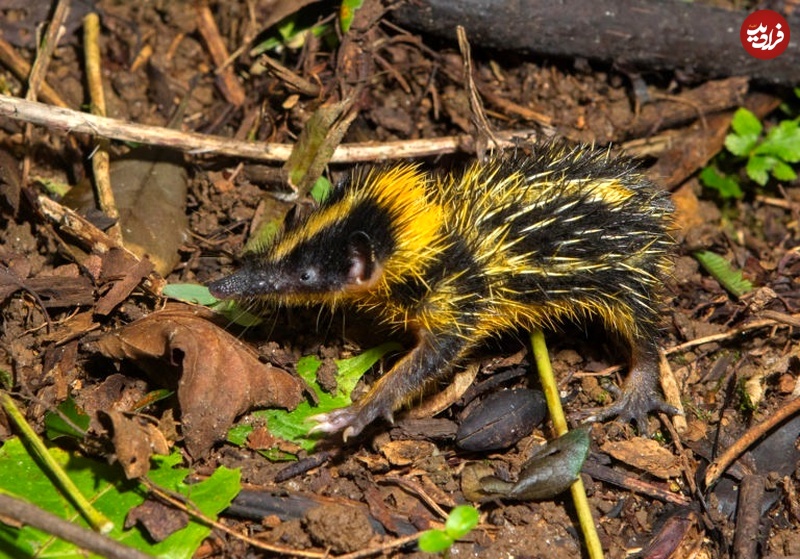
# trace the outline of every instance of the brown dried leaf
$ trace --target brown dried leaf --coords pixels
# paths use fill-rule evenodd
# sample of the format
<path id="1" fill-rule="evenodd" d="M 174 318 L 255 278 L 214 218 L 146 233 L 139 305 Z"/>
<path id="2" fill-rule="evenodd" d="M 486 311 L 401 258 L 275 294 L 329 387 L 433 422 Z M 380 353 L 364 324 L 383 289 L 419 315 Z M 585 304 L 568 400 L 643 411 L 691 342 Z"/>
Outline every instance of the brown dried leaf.
<path id="1" fill-rule="evenodd" d="M 140 283 L 146 277 L 153 271 L 153 264 L 147 257 L 137 261 L 134 256 L 116 247 L 112 247 L 107 253 L 102 256 L 101 280 L 113 282 L 111 289 L 103 295 L 96 305 L 95 310 L 97 314 L 105 316 L 112 312 L 114 308 L 121 304 Z"/>
<path id="2" fill-rule="evenodd" d="M 656 477 L 663 479 L 674 478 L 680 476 L 681 470 L 678 458 L 654 440 L 639 437 L 626 441 L 608 442 L 603 445 L 601 450 L 618 460 L 639 469 L 647 472 Z"/>
<path id="3" fill-rule="evenodd" d="M 199 456 L 208 450 L 216 441 L 224 439 L 227 431 L 237 416 L 255 406 L 269 406 L 293 409 L 302 399 L 302 382 L 281 369 L 261 363 L 254 352 L 234 337 L 210 322 L 187 310 L 168 309 L 154 313 L 102 338 L 98 343 L 100 350 L 110 357 L 132 359 L 154 379 L 176 386 L 187 450 L 193 456 Z"/>
<path id="4" fill-rule="evenodd" d="M 129 480 L 144 476 L 149 472 L 150 458 L 152 454 L 158 454 L 165 455 L 169 454 L 169 444 L 156 425 L 141 416 L 137 417 L 117 411 L 102 412 L 109 420 L 113 427 L 113 436 L 112 440 L 118 460 Z"/>
<path id="5" fill-rule="evenodd" d="M 187 175 L 182 158 L 165 150 L 155 150 L 147 148 L 141 148 L 111 164 L 111 178 L 123 228 L 123 236 L 126 247 L 141 257 L 147 256 L 154 264 L 157 272 L 163 276 L 167 275 L 179 260 L 178 249 L 185 239 L 188 222 L 186 215 Z"/>
<path id="6" fill-rule="evenodd" d="M 27 274 L 30 270 L 23 266 L 15 268 L 13 260 L 8 267 L 0 262 L 0 304 L 19 291 L 25 291 L 34 296 L 39 304 L 46 308 L 59 308 L 87 305 L 94 303 L 94 289 L 89 279 L 82 275 L 73 277 L 58 275 L 43 275 L 33 278 L 28 278 Z"/>
<path id="7" fill-rule="evenodd" d="M 110 165 L 111 180 L 125 247 L 142 259 L 149 258 L 160 275 L 166 276 L 179 260 L 178 249 L 185 239 L 188 222 L 186 215 L 187 174 L 183 164 L 182 156 L 171 153 L 167 150 L 157 150 L 142 146 Z M 88 183 L 79 183 L 63 199 L 64 205 L 87 214 L 95 210 L 94 192 Z"/>
<path id="8" fill-rule="evenodd" d="M 456 373 L 453 379 L 444 390 L 435 393 L 414 408 L 408 411 L 406 416 L 414 419 L 429 418 L 434 416 L 448 408 L 462 397 L 466 391 L 473 385 L 479 369 L 478 363 L 473 363 Z"/>
<path id="9" fill-rule="evenodd" d="M 436 450 L 436 446 L 432 443 L 425 441 L 391 441 L 381 446 L 380 451 L 386 457 L 390 464 L 397 466 L 408 466 L 435 454 Z"/>
<path id="10" fill-rule="evenodd" d="M 184 511 L 154 500 L 148 500 L 129 511 L 125 521 L 124 528 L 129 529 L 138 524 L 144 528 L 152 539 L 157 542 L 162 541 L 177 531 L 187 526 L 189 521 L 189 515 Z"/>

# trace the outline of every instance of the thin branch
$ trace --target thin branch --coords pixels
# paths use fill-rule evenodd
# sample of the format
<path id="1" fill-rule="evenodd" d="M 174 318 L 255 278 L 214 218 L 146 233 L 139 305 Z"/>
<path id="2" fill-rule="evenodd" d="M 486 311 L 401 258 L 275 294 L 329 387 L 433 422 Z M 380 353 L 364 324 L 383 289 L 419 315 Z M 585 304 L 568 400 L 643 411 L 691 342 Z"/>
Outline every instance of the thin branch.
<path id="1" fill-rule="evenodd" d="M 39 89 L 43 82 L 60 36 L 63 32 L 63 24 L 69 13 L 69 0 L 60 0 L 57 5 L 44 37 L 37 45 L 37 55 L 27 79 L 28 89 L 25 95 L 25 100 L 36 101 L 38 97 Z M 27 151 L 23 161 L 21 173 L 21 184 L 27 184 L 31 164 L 30 155 Z M 33 127 L 31 123 L 26 123 L 23 145 L 29 145 L 33 132 Z"/>
<path id="2" fill-rule="evenodd" d="M 761 315 L 771 317 L 766 319 L 756 320 L 743 324 L 726 332 L 711 335 L 691 340 L 670 348 L 664 352 L 668 355 L 679 353 L 691 348 L 713 342 L 720 342 L 734 339 L 737 336 L 752 330 L 784 324 L 790 326 L 798 326 L 798 315 L 789 315 L 767 311 L 762 311 Z"/>
<path id="3" fill-rule="evenodd" d="M 0 508 L 5 516 L 53 535 L 61 539 L 74 544 L 80 548 L 110 559 L 153 559 L 152 556 L 122 544 L 104 535 L 96 533 L 66 520 L 25 501 L 0 492 Z"/>
<path id="4" fill-rule="evenodd" d="M 24 81 L 27 80 L 31 72 L 31 65 L 17 53 L 13 46 L 0 37 L 0 64 L 5 66 L 19 79 Z M 52 87 L 47 82 L 42 82 L 38 92 L 39 97 L 49 103 L 67 109 L 68 105 Z"/>
<path id="5" fill-rule="evenodd" d="M 722 455 L 718 456 L 714 462 L 707 468 L 704 481 L 706 488 L 710 488 L 736 459 L 740 457 L 749 447 L 780 423 L 800 412 L 800 398 L 796 398 L 787 403 L 780 409 L 773 413 L 764 421 L 750 428 L 732 445 L 728 447 Z"/>
<path id="6" fill-rule="evenodd" d="M 99 42 L 100 24 L 100 19 L 97 13 L 91 12 L 84 17 L 84 50 L 86 77 L 91 101 L 91 113 L 102 117 L 106 116 L 106 102 L 103 88 L 102 61 Z M 108 150 L 108 143 L 106 139 L 100 138 L 97 146 L 92 155 L 92 167 L 94 183 L 98 206 L 114 223 L 107 231 L 108 235 L 119 244 L 123 244 L 122 231 L 119 219 L 119 213 L 111 183 L 110 170 L 110 156 Z"/>
<path id="7" fill-rule="evenodd" d="M 70 133 L 84 133 L 116 140 L 163 146 L 196 154 L 212 154 L 264 161 L 285 162 L 294 147 L 290 144 L 262 143 L 235 140 L 227 138 L 130 123 L 39 103 L 30 102 L 14 97 L 0 95 L 0 117 L 6 117 Z M 474 141 L 470 136 L 460 135 L 424 140 L 404 140 L 381 143 L 357 143 L 340 145 L 333 154 L 331 163 L 337 164 L 421 157 L 457 152 L 474 152 Z M 496 134 L 509 147 L 513 145 L 515 139 L 528 142 L 540 133 L 532 130 L 521 130 Z"/>

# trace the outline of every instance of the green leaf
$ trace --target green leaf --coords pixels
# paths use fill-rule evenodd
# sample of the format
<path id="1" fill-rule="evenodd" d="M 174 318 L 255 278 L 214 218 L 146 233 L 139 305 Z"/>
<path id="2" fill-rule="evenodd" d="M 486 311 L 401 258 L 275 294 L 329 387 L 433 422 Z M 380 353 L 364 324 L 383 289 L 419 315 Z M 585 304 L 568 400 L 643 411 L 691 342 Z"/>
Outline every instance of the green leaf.
<path id="1" fill-rule="evenodd" d="M 714 166 L 708 166 L 701 171 L 699 178 L 704 185 L 717 191 L 723 199 L 729 199 L 734 198 L 738 199 L 742 197 L 743 193 L 737 181 L 731 177 L 721 174 Z"/>
<path id="2" fill-rule="evenodd" d="M 466 535 L 476 527 L 479 521 L 479 511 L 470 505 L 461 505 L 452 509 L 445 523 L 445 530 L 449 536 L 456 540 L 460 539 Z"/>
<path id="3" fill-rule="evenodd" d="M 763 128 L 761 123 L 753 113 L 746 109 L 740 108 L 735 112 L 731 125 L 734 133 L 728 134 L 725 139 L 725 147 L 732 153 L 737 156 L 746 157 L 755 148 Z"/>
<path id="4" fill-rule="evenodd" d="M 160 558 L 177 559 L 190 559 L 201 543 L 210 533 L 210 528 L 192 519 L 185 528 L 174 533 L 163 541 L 155 544 L 137 527 L 127 530 L 123 529 L 125 517 L 130 510 L 144 502 L 147 490 L 137 482 L 124 479 L 121 470 L 117 467 L 56 448 L 51 448 L 50 453 L 94 506 L 112 520 L 114 527 L 109 536 L 124 544 Z M 6 441 L 0 451 L 0 489 L 22 498 L 54 514 L 86 527 L 85 523 L 30 456 L 20 441 L 15 438 Z M 176 452 L 169 456 L 154 458 L 149 477 L 156 485 L 189 498 L 199 511 L 213 518 L 228 506 L 240 489 L 240 473 L 220 466 L 209 478 L 196 484 L 187 484 L 183 481 L 191 472 L 187 469 L 176 468 L 183 458 Z M 80 559 L 98 556 L 89 554 L 72 544 L 30 527 L 17 528 L 0 523 L 0 546 L 11 558 L 35 557 L 39 558 Z"/>
<path id="5" fill-rule="evenodd" d="M 61 197 L 65 196 L 71 189 L 70 185 L 47 177 L 34 176 L 30 179 L 38 185 L 45 189 L 45 191 L 56 196 Z"/>
<path id="6" fill-rule="evenodd" d="M 229 430 L 227 434 L 226 440 L 232 444 L 239 446 L 244 446 L 247 442 L 247 438 L 253 430 L 253 426 L 243 423 L 236 425 Z"/>
<path id="7" fill-rule="evenodd" d="M 774 157 L 765 155 L 752 155 L 748 160 L 746 167 L 747 176 L 755 182 L 762 186 L 766 184 L 769 179 L 769 173 L 772 169 L 777 161 Z"/>
<path id="8" fill-rule="evenodd" d="M 197 284 L 168 284 L 162 289 L 162 294 L 167 297 L 192 304 L 208 306 L 218 303 L 220 301 L 211 294 L 206 286 Z"/>
<path id="9" fill-rule="evenodd" d="M 788 163 L 795 163 L 800 162 L 800 122 L 793 120 L 784 120 L 770 130 L 762 142 L 754 151 L 755 154 L 772 155 Z"/>
<path id="10" fill-rule="evenodd" d="M 739 297 L 753 290 L 753 284 L 743 277 L 741 270 L 734 269 L 728 261 L 721 256 L 709 251 L 697 251 L 692 254 L 705 270 L 710 274 L 729 292 L 735 297 Z"/>
<path id="11" fill-rule="evenodd" d="M 351 26 L 356 12 L 363 4 L 363 0 L 342 0 L 339 17 L 340 21 L 340 27 L 343 33 L 347 33 Z"/>
<path id="12" fill-rule="evenodd" d="M 755 114 L 743 107 L 736 111 L 732 119 L 731 126 L 734 131 L 737 134 L 744 137 L 753 137 L 757 138 L 761 133 L 763 129 L 763 126 Z"/>
<path id="13" fill-rule="evenodd" d="M 255 57 L 267 51 L 279 51 L 286 47 L 293 49 L 299 49 L 304 46 L 308 31 L 315 37 L 319 37 L 327 33 L 331 30 L 331 26 L 326 24 L 315 24 L 305 28 L 297 23 L 298 18 L 296 12 L 278 23 L 276 27 L 277 33 L 274 33 L 255 47 L 250 52 L 251 56 Z"/>
<path id="14" fill-rule="evenodd" d="M 321 175 L 316 181 L 311 189 L 310 194 L 313 199 L 319 204 L 322 204 L 332 191 L 332 185 L 328 179 Z"/>
<path id="15" fill-rule="evenodd" d="M 314 185 L 328 164 L 336 148 L 341 142 L 355 116 L 353 109 L 354 97 L 350 96 L 338 102 L 322 105 L 310 116 L 301 132 L 289 157 L 283 167 L 288 175 L 290 185 L 294 187 L 301 196 L 305 195 Z"/>
<path id="16" fill-rule="evenodd" d="M 793 168 L 788 164 L 781 161 L 776 161 L 775 165 L 772 170 L 772 174 L 777 180 L 786 182 L 793 181 L 797 178 L 797 174 Z"/>
<path id="17" fill-rule="evenodd" d="M 429 530 L 422 533 L 418 540 L 418 545 L 421 551 L 431 553 L 440 553 L 451 547 L 454 541 L 447 533 L 441 530 Z"/>
<path id="18" fill-rule="evenodd" d="M 90 423 L 90 418 L 81 407 L 79 408 L 72 397 L 68 397 L 65 401 L 58 405 L 57 408 L 60 414 L 49 410 L 45 415 L 45 425 L 47 438 L 51 440 L 55 440 L 60 437 L 66 437 L 74 439 L 83 440 Z M 66 417 L 72 425 L 63 418 Z"/>
<path id="19" fill-rule="evenodd" d="M 307 451 L 312 450 L 319 437 L 307 434 L 311 426 L 308 420 L 313 416 L 351 405 L 351 393 L 362 376 L 381 358 L 389 352 L 401 349 L 400 345 L 394 342 L 389 342 L 368 350 L 357 356 L 342 360 L 336 360 L 337 370 L 337 394 L 329 394 L 320 388 L 315 375 L 322 362 L 315 356 L 305 356 L 299 360 L 296 367 L 298 374 L 314 392 L 318 401 L 315 407 L 306 401 L 302 402 L 292 412 L 276 409 L 262 410 L 251 413 L 251 417 L 264 419 L 271 434 L 297 444 Z M 248 435 L 252 432 L 252 427 L 247 425 L 235 427 L 233 432 L 229 431 L 228 440 L 237 444 L 244 444 Z"/>
<path id="20" fill-rule="evenodd" d="M 232 322 L 246 328 L 248 328 L 263 323 L 263 318 L 241 307 L 239 303 L 233 300 L 223 300 L 211 305 L 210 308 L 215 312 L 225 317 Z"/>
<path id="21" fill-rule="evenodd" d="M 758 137 L 741 136 L 733 133 L 731 133 L 726 136 L 724 143 L 725 147 L 734 155 L 742 157 L 747 157 L 755 147 Z"/>
<path id="22" fill-rule="evenodd" d="M 192 304 L 205 305 L 234 323 L 244 327 L 251 327 L 263 323 L 263 318 L 243 308 L 235 300 L 220 300 L 211 295 L 207 287 L 199 284 L 169 284 L 161 291 L 165 296 Z"/>

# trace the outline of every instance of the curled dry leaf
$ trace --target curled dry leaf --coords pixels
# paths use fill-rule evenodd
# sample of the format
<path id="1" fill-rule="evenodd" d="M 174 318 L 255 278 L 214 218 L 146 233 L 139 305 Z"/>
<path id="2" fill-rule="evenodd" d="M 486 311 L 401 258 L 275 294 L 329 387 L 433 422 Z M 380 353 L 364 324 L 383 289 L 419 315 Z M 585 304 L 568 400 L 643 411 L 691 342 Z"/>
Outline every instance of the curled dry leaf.
<path id="1" fill-rule="evenodd" d="M 100 349 L 107 357 L 132 359 L 154 379 L 176 389 L 187 450 L 194 457 L 204 454 L 216 441 L 223 439 L 237 416 L 255 406 L 278 407 L 293 409 L 302 399 L 302 383 L 284 370 L 261 363 L 254 352 L 230 334 L 191 311 L 183 309 L 165 309 L 151 314 L 101 338 L 98 343 Z"/>
<path id="2" fill-rule="evenodd" d="M 112 440 L 117 458 L 129 480 L 145 476 L 149 472 L 150 458 L 152 454 L 168 455 L 169 451 L 169 445 L 165 437 L 154 423 L 143 417 L 138 417 L 113 410 L 102 412 L 107 417 L 113 427 L 113 436 Z"/>

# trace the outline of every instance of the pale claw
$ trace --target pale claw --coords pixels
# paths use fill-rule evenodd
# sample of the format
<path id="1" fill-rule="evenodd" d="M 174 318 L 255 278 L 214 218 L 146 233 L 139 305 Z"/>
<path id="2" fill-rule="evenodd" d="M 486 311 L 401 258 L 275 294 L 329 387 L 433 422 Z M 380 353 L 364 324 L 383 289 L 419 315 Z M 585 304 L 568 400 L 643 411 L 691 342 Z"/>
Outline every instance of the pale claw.
<path id="1" fill-rule="evenodd" d="M 380 415 L 376 406 L 361 408 L 356 405 L 339 409 L 326 413 L 313 416 L 309 420 L 317 423 L 310 431 L 310 433 L 333 433 L 342 431 L 342 436 L 345 441 L 350 438 L 358 435 L 371 423 Z M 391 423 L 393 423 L 393 417 L 391 412 L 381 414 Z"/>

